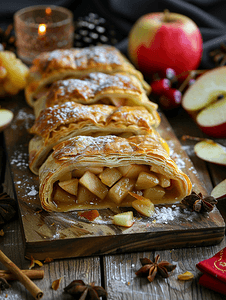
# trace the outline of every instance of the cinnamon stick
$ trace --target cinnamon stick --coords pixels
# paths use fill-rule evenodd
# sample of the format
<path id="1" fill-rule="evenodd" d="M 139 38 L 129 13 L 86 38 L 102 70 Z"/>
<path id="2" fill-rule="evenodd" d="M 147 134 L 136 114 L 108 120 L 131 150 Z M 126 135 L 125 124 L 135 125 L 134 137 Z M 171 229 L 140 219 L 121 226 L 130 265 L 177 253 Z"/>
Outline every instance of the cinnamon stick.
<path id="1" fill-rule="evenodd" d="M 43 292 L 32 282 L 30 278 L 19 269 L 0 249 L 0 261 L 9 271 L 13 273 L 16 277 L 25 287 L 31 294 L 35 299 L 41 299 L 43 296 Z"/>
<path id="2" fill-rule="evenodd" d="M 23 273 L 31 279 L 42 279 L 44 276 L 44 270 L 21 270 L 22 274 Z M 8 270 L 0 270 L 0 278 L 3 278 L 7 280 L 8 281 L 13 280 L 17 280 L 17 277 L 12 273 Z"/>

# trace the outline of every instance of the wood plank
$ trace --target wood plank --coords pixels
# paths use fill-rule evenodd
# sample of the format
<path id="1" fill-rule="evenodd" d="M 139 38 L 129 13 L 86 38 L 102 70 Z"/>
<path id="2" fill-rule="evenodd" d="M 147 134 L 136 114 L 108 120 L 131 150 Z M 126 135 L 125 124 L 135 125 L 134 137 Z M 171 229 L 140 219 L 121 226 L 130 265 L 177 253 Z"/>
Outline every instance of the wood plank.
<path id="1" fill-rule="evenodd" d="M 44 211 L 40 212 L 41 208 L 38 196 L 38 176 L 33 175 L 28 169 L 28 143 L 31 137 L 28 133 L 29 127 L 33 124 L 34 118 L 32 109 L 25 104 L 22 96 L 16 103 L 12 101 L 9 105 L 15 113 L 15 117 L 11 126 L 6 129 L 5 136 L 7 149 L 20 210 L 22 231 L 26 255 L 32 255 L 38 259 L 44 259 L 48 256 L 55 259 L 60 258 L 86 256 L 133 251 L 157 249 L 162 248 L 180 247 L 217 244 L 224 238 L 225 224 L 217 209 L 210 213 L 208 218 L 203 215 L 191 213 L 179 205 L 168 206 L 166 213 L 164 207 L 159 206 L 160 216 L 156 214 L 153 218 L 141 218 L 135 213 L 135 217 L 140 218 L 131 228 L 125 229 L 111 224 L 111 217 L 116 210 L 99 210 L 103 221 L 100 223 L 90 222 L 79 218 L 76 212 L 64 213 L 48 213 Z M 182 148 L 166 118 L 162 115 L 162 121 L 158 132 L 167 140 L 172 152 L 172 156 L 183 171 L 190 176 L 195 191 L 207 194 L 204 184 L 200 180 L 198 174 L 186 153 Z"/>
<path id="2" fill-rule="evenodd" d="M 104 256 L 105 281 L 105 288 L 108 294 L 108 300 L 118 299 L 123 300 L 148 300 L 152 299 L 165 300 L 176 299 L 191 300 L 206 300 L 208 299 L 221 300 L 225 299 L 225 296 L 219 294 L 198 284 L 199 279 L 202 273 L 195 267 L 197 263 L 212 256 L 226 246 L 226 240 L 224 239 L 219 245 L 211 247 L 201 247 L 177 249 L 172 248 L 169 250 L 147 252 L 131 253 L 116 255 L 108 255 Z M 139 277 L 134 274 L 141 267 L 140 258 L 147 257 L 153 260 L 158 253 L 160 256 L 160 260 L 166 260 L 178 267 L 170 274 L 169 278 L 165 279 L 157 275 L 155 279 L 151 284 L 146 277 Z M 194 273 L 194 279 L 187 281 L 179 281 L 176 277 L 180 274 L 182 274 L 187 271 Z"/>

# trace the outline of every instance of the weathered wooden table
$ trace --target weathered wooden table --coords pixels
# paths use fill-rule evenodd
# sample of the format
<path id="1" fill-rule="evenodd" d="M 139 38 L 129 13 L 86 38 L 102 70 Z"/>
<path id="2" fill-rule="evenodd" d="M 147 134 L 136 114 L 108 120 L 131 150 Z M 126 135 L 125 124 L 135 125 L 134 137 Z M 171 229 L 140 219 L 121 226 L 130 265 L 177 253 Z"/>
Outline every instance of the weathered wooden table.
<path id="1" fill-rule="evenodd" d="M 104 287 L 108 294 L 107 300 L 140 299 L 155 299 L 159 300 L 172 299 L 197 299 L 202 300 L 219 299 L 225 299 L 225 296 L 203 287 L 197 283 L 201 274 L 196 267 L 197 263 L 212 256 L 226 246 L 226 240 L 224 235 L 220 243 L 209 246 L 182 248 L 176 249 L 173 245 L 166 250 L 154 250 L 142 252 L 135 252 L 116 254 L 108 254 L 83 257 L 56 259 L 52 262 L 44 265 L 42 267 L 36 266 L 35 269 L 43 269 L 45 273 L 44 279 L 38 280 L 33 280 L 36 284 L 44 293 L 43 299 L 72 299 L 72 297 L 64 292 L 63 288 L 75 279 L 81 279 L 86 283 L 95 282 L 96 285 L 100 285 Z M 181 143 L 182 147 L 187 153 L 195 167 L 202 185 L 210 193 L 213 187 L 226 178 L 226 167 L 208 164 L 196 157 L 193 150 L 194 142 L 188 140 L 182 141 L 181 138 L 183 135 L 202 136 L 202 134 L 195 124 L 182 109 L 175 115 L 167 115 L 167 118 L 172 127 L 175 134 Z M 24 257 L 24 247 L 22 227 L 20 222 L 21 216 L 3 226 L 4 236 L 0 236 L 0 248 L 20 269 L 28 269 L 31 262 Z M 157 254 L 160 254 L 161 260 L 166 260 L 177 265 L 175 271 L 171 273 L 169 278 L 165 279 L 158 277 L 150 284 L 146 278 L 137 277 L 135 273 L 140 267 L 140 257 L 147 257 L 153 260 Z M 12 156 L 7 160 L 9 151 L 7 141 L 13 138 L 6 135 L 12 131 L 6 130 L 0 134 L 1 141 L 0 154 L 0 177 L 3 188 L 8 194 L 14 197 L 21 197 L 16 195 L 15 182 L 18 178 L 15 179 L 12 170 Z M 33 299 L 30 293 L 17 281 L 13 281 L 10 288 L 0 292 L 0 299 Z M 22 93 L 15 99 L 5 99 L 0 102 L 1 107 L 11 107 L 13 111 L 17 110 L 17 104 L 22 103 L 26 106 Z M 27 153 L 22 155 L 18 147 L 13 158 L 15 164 L 21 163 L 21 176 L 20 180 L 23 180 L 23 170 L 27 165 Z M 29 119 L 22 109 L 18 118 L 17 129 L 19 135 L 20 125 L 29 127 Z M 179 281 L 176 276 L 186 271 L 190 271 L 195 275 L 194 279 L 189 281 Z M 223 217 L 226 221 L 226 204 L 219 202 L 217 206 Z M 62 278 L 59 288 L 56 291 L 51 288 L 52 281 Z M 226 139 L 216 140 L 226 147 Z M 0 269 L 4 269 L 4 266 L 0 265 Z"/>

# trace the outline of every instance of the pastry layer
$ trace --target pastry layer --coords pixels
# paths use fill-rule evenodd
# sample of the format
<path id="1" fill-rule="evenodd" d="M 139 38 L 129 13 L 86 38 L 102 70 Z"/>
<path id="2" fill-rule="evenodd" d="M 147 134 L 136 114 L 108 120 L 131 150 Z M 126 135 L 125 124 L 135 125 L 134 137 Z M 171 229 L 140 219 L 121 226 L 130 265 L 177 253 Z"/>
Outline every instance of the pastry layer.
<path id="1" fill-rule="evenodd" d="M 160 142 L 158 136 L 144 135 L 146 136 L 135 136 L 124 138 L 110 135 L 97 137 L 83 136 L 74 137 L 57 145 L 52 153 L 41 167 L 39 172 L 40 182 L 39 194 L 42 206 L 46 211 L 67 211 L 79 209 L 101 208 L 121 206 L 131 206 L 133 199 L 128 195 L 129 191 L 141 194 L 148 198 L 156 204 L 173 203 L 180 201 L 191 192 L 192 185 L 187 175 L 182 172 L 171 158 Z M 158 180 L 157 185 L 162 192 L 162 198 L 152 196 L 154 192 L 149 190 L 142 185 L 142 181 L 138 183 L 138 178 L 142 172 L 147 173 L 147 178 L 154 174 Z M 107 172 L 112 169 L 121 174 L 112 185 L 103 181 L 103 171 Z M 75 183 L 73 191 L 74 195 L 65 191 L 62 187 L 68 184 L 68 180 L 70 185 L 70 180 Z M 130 166 L 136 171 L 129 172 Z M 115 176 L 108 177 L 112 180 Z"/>
<path id="2" fill-rule="evenodd" d="M 110 104 L 116 106 L 120 106 L 127 105 L 131 106 L 136 105 L 141 105 L 145 107 L 154 115 L 156 126 L 159 126 L 160 119 L 157 110 L 157 105 L 149 100 L 139 80 L 132 75 L 121 73 L 116 73 L 112 75 L 99 72 L 93 72 L 79 79 L 67 79 L 54 82 L 50 87 L 47 94 L 38 99 L 34 104 L 34 109 L 36 118 L 43 109 L 54 105 L 60 103 L 71 101 L 83 104 L 91 104 L 95 103 L 106 104 Z"/>
<path id="3" fill-rule="evenodd" d="M 89 73 L 98 71 L 103 73 L 112 74 L 118 72 L 124 72 L 133 75 L 139 79 L 147 93 L 150 93 L 150 86 L 144 81 L 142 73 L 135 69 L 133 65 L 113 46 L 104 45 L 102 46 L 95 46 L 84 48 L 75 48 L 64 50 L 55 50 L 51 52 L 46 52 L 39 55 L 33 62 L 33 64 L 30 69 L 30 73 L 27 86 L 25 90 L 26 101 L 30 106 L 34 106 L 36 99 L 39 98 L 40 92 L 48 85 L 57 80 L 74 77 L 75 78 L 79 78 Z"/>
<path id="4" fill-rule="evenodd" d="M 158 135 L 156 131 L 151 127 L 155 122 L 155 117 L 142 106 L 124 106 L 118 107 L 100 104 L 88 105 L 84 105 L 73 102 L 67 102 L 62 104 L 58 104 L 47 108 L 42 111 L 29 132 L 35 135 L 29 142 L 29 167 L 33 173 L 38 174 L 39 168 L 57 143 L 64 141 L 72 137 L 80 135 L 107 135 L 111 134 L 124 136 L 152 134 Z M 159 137 L 161 141 L 163 140 Z"/>

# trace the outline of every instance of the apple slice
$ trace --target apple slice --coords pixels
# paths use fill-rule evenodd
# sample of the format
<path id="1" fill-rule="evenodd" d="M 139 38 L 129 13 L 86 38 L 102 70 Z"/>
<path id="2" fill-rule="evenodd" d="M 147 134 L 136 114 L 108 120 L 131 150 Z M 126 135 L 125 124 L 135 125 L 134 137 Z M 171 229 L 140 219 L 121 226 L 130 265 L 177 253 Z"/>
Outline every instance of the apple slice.
<path id="1" fill-rule="evenodd" d="M 154 213 L 155 210 L 154 205 L 150 200 L 142 196 L 132 192 L 130 192 L 128 193 L 136 199 L 132 203 L 132 207 L 136 210 L 141 214 L 147 217 L 151 217 Z"/>
<path id="2" fill-rule="evenodd" d="M 211 197 L 212 196 L 218 200 L 222 200 L 225 199 L 226 201 L 226 179 L 225 179 L 216 186 L 214 188 L 211 193 Z"/>
<path id="3" fill-rule="evenodd" d="M 67 192 L 73 195 L 77 196 L 78 186 L 78 179 L 76 178 L 72 178 L 74 179 L 63 181 L 62 181 L 58 183 L 61 188 Z"/>
<path id="4" fill-rule="evenodd" d="M 12 120 L 14 115 L 13 114 L 10 110 L 1 108 L 0 111 L 0 131 L 2 131 L 10 124 Z"/>
<path id="5" fill-rule="evenodd" d="M 220 67 L 206 72 L 197 79 L 187 90 L 184 94 L 182 101 L 182 106 L 187 112 L 191 113 L 197 112 L 206 107 L 213 102 L 215 102 L 219 95 L 226 95 L 226 67 Z"/>
<path id="6" fill-rule="evenodd" d="M 132 226 L 134 222 L 133 221 L 133 213 L 132 211 L 128 211 L 128 212 L 121 213 L 114 215 L 113 220 L 113 224 L 116 225 L 122 226 L 125 227 L 130 227 Z"/>
<path id="7" fill-rule="evenodd" d="M 211 140 L 206 139 L 197 143 L 194 147 L 195 154 L 200 158 L 206 161 L 217 164 L 222 165 L 226 165 L 226 148 L 219 144 Z"/>
<path id="8" fill-rule="evenodd" d="M 200 112 L 197 116 L 196 120 L 198 125 L 203 132 L 208 135 L 213 137 L 220 138 L 226 137 L 226 98 L 222 94 L 222 99 L 221 97 L 215 102 L 211 104 Z"/>

